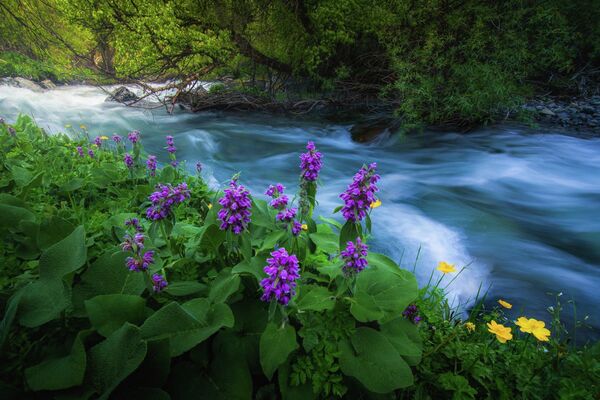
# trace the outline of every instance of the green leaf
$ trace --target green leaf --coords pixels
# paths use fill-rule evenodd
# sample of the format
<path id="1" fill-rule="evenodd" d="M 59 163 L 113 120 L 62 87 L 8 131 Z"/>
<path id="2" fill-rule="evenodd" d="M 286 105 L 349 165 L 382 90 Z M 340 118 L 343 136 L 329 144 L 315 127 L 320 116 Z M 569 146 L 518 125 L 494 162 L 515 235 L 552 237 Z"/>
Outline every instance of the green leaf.
<path id="1" fill-rule="evenodd" d="M 69 305 L 70 288 L 61 280 L 52 280 L 44 281 L 38 280 L 25 287 L 22 299 L 20 303 L 18 312 L 20 324 L 27 327 L 36 327 L 41 325 L 58 317 L 63 310 Z"/>
<path id="2" fill-rule="evenodd" d="M 83 341 L 90 331 L 80 331 L 73 343 L 70 354 L 65 357 L 47 360 L 25 370 L 25 376 L 28 385 L 33 391 L 48 390 L 59 390 L 68 388 L 82 384 L 85 375 L 87 359 Z"/>
<path id="3" fill-rule="evenodd" d="M 464 377 L 460 375 L 456 375 L 451 372 L 447 372 L 440 375 L 438 379 L 441 386 L 445 389 L 453 392 L 452 399 L 459 399 L 463 400 L 470 399 L 475 399 L 477 394 L 477 390 L 470 385 L 468 380 Z"/>
<path id="4" fill-rule="evenodd" d="M 400 356 L 406 356 L 418 362 L 420 359 L 422 352 L 422 340 L 416 325 L 406 319 L 400 317 L 381 325 L 380 328 L 381 334 L 383 334 L 394 347 Z"/>
<path id="5" fill-rule="evenodd" d="M 252 399 L 253 385 L 252 376 L 248 366 L 244 338 L 235 334 L 231 331 L 221 331 L 215 338 L 212 344 L 212 349 L 213 359 L 210 365 L 210 372 L 212 380 L 217 388 L 219 388 L 222 394 L 225 399 L 246 400 Z"/>
<path id="6" fill-rule="evenodd" d="M 360 224 L 354 223 L 350 221 L 347 221 L 342 228 L 340 232 L 339 241 L 339 248 L 342 252 L 346 247 L 349 241 L 355 242 L 358 237 L 362 237 L 362 229 Z"/>
<path id="7" fill-rule="evenodd" d="M 85 232 L 83 226 L 78 226 L 72 233 L 59 242 L 53 245 L 43 252 L 40 258 L 39 266 L 40 276 L 40 280 L 46 281 L 54 279 L 60 279 L 65 275 L 74 271 L 81 267 L 86 262 L 87 254 L 87 248 L 85 242 Z"/>
<path id="8" fill-rule="evenodd" d="M 45 250 L 65 238 L 74 231 L 75 227 L 73 224 L 57 216 L 53 216 L 52 218 L 45 220 L 40 223 L 39 231 L 37 237 L 37 242 L 39 249 Z"/>
<path id="9" fill-rule="evenodd" d="M 336 220 L 331 218 L 320 216 L 319 215 L 319 220 L 320 220 L 329 224 L 339 229 L 340 231 L 342 228 L 342 224 Z M 341 207 L 340 208 L 341 210 Z"/>
<path id="10" fill-rule="evenodd" d="M 263 270 L 266 264 L 266 255 L 257 255 L 249 261 L 245 259 L 240 262 L 240 263 L 233 267 L 232 272 L 234 274 L 249 274 L 255 277 L 259 283 L 266 275 Z"/>
<path id="11" fill-rule="evenodd" d="M 121 328 L 111 334 L 107 339 L 90 349 L 89 357 L 90 367 L 90 375 L 93 385 L 101 395 L 99 399 L 107 399 L 120 382 L 136 370 L 143 360 L 146 354 L 147 349 L 146 342 L 142 341 L 140 329 L 126 322 Z"/>
<path id="12" fill-rule="evenodd" d="M 343 373 L 356 378 L 369 390 L 376 393 L 387 393 L 400 388 L 407 387 L 413 384 L 413 376 L 409 367 L 386 337 L 374 329 L 366 327 L 359 327 L 351 339 L 351 343 L 347 341 L 340 342 L 340 366 Z"/>
<path id="13" fill-rule="evenodd" d="M 12 295 L 8 301 L 4 315 L 2 320 L 0 323 L 0 353 L 4 346 L 5 341 L 8 336 L 13 321 L 16 315 L 20 302 L 26 288 L 22 288 Z"/>
<path id="14" fill-rule="evenodd" d="M 106 294 L 124 294 L 139 295 L 144 291 L 146 286 L 144 280 L 143 274 L 129 271 L 125 265 L 126 253 L 119 251 L 115 253 L 107 252 L 101 255 L 81 276 L 81 281 L 73 289 L 73 302 L 75 309 L 75 314 L 79 316 L 83 316 L 84 300 L 90 299 L 96 296 Z"/>
<path id="15" fill-rule="evenodd" d="M 315 311 L 332 310 L 335 304 L 335 298 L 331 292 L 326 287 L 314 285 L 301 285 L 295 303 L 298 309 L 306 311 L 310 310 Z"/>
<path id="16" fill-rule="evenodd" d="M 169 339 L 171 352 L 173 358 L 189 350 L 209 337 L 222 327 L 233 327 L 234 319 L 231 310 L 226 304 L 222 303 L 211 305 L 207 299 L 201 298 L 189 301 L 182 306 L 175 302 L 167 304 L 156 312 L 145 321 L 141 328 L 142 337 L 147 340 Z"/>
<path id="17" fill-rule="evenodd" d="M 145 319 L 145 300 L 140 296 L 124 294 L 109 294 L 107 295 L 99 295 L 89 300 L 85 301 L 85 307 L 89 318 L 93 327 L 102 335 L 106 337 L 110 335 L 119 328 L 126 322 L 138 325 Z"/>
<path id="18" fill-rule="evenodd" d="M 173 296 L 187 296 L 203 292 L 207 289 L 207 285 L 201 283 L 196 281 L 179 281 L 177 282 L 169 283 L 168 287 L 165 290 L 165 292 Z"/>
<path id="19" fill-rule="evenodd" d="M 232 274 L 231 269 L 228 268 L 221 271 L 221 273 L 217 276 L 215 280 L 211 282 L 209 294 L 209 300 L 213 303 L 221 303 L 225 302 L 228 298 L 238 290 L 240 283 L 240 278 L 237 274 Z"/>
<path id="20" fill-rule="evenodd" d="M 415 276 L 410 272 L 402 270 L 398 267 L 392 269 L 382 264 L 375 263 L 365 270 L 360 273 L 357 277 L 355 293 L 352 301 L 350 310 L 353 316 L 360 322 L 365 322 L 383 319 L 384 317 L 389 318 L 394 318 L 400 314 L 417 296 L 417 284 Z"/>
<path id="21" fill-rule="evenodd" d="M 28 221 L 35 221 L 36 217 L 33 213 L 25 208 L 15 206 L 7 204 L 0 204 L 0 215 L 2 215 L 2 218 L 0 218 L 0 228 L 14 228 L 18 227 L 20 222 L 25 220 Z"/>
<path id="22" fill-rule="evenodd" d="M 259 347 L 261 365 L 265 374 L 269 380 L 272 378 L 273 374 L 278 367 L 286 361 L 290 353 L 299 347 L 296 338 L 296 332 L 293 326 L 287 325 L 283 327 L 279 327 L 273 323 L 268 323 L 261 337 Z"/>
<path id="23" fill-rule="evenodd" d="M 269 233 L 265 238 L 262 244 L 257 253 L 267 250 L 272 251 L 278 243 L 280 243 L 282 239 L 287 235 L 287 231 L 283 230 L 278 230 Z"/>
<path id="24" fill-rule="evenodd" d="M 331 228 L 327 225 L 323 224 L 317 224 L 317 232 L 309 234 L 310 239 L 314 242 L 317 247 L 317 250 L 330 254 L 337 254 L 339 251 L 339 244 L 338 235 L 333 232 Z"/>
<path id="25" fill-rule="evenodd" d="M 226 232 L 222 230 L 215 224 L 211 224 L 206 227 L 201 234 L 199 241 L 201 246 L 205 248 L 209 248 L 214 251 L 217 252 L 220 246 L 225 240 L 226 236 Z"/>
<path id="26" fill-rule="evenodd" d="M 266 201 L 257 199 L 252 199 L 252 220 L 251 224 L 257 226 L 268 228 L 274 230 L 275 228 L 274 216 L 271 213 Z"/>

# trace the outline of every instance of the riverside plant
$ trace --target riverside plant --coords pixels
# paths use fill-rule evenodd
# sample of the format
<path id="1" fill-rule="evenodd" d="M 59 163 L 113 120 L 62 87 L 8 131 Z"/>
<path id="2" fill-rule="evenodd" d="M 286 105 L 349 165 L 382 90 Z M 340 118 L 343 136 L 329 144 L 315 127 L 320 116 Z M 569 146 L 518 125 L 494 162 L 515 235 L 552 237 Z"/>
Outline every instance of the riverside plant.
<path id="1" fill-rule="evenodd" d="M 78 147 L 90 148 L 89 140 L 46 135 L 29 117 L 20 116 L 15 125 L 0 124 L 0 209 L 4 217 L 0 222 L 5 245 L 0 251 L 3 261 L 0 282 L 5 310 L 0 327 L 0 389 L 20 397 L 126 398 L 151 397 L 181 399 L 196 397 L 211 399 L 249 398 L 425 398 L 526 397 L 535 392 L 541 398 L 597 389 L 598 359 L 593 350 L 571 350 L 561 338 L 560 324 L 554 322 L 548 329 L 527 314 L 515 325 L 501 306 L 485 311 L 481 300 L 465 322 L 454 311 L 450 317 L 441 284 L 448 274 L 458 274 L 453 264 L 440 264 L 438 284 L 419 289 L 413 273 L 370 248 L 370 215 L 384 205 L 375 195 L 379 178 L 372 163 L 361 168 L 342 197 L 345 221 L 312 218 L 319 172 L 326 167 L 314 145 L 309 145 L 307 157 L 315 168 L 299 167 L 298 207 L 294 207 L 281 184 L 266 188 L 266 194 L 253 194 L 242 185 L 242 176 L 235 176 L 222 191 L 209 191 L 198 173 L 188 174 L 171 166 L 170 151 L 158 155 L 155 177 L 139 166 L 145 156 L 140 132 L 131 132 L 123 142 L 103 142 L 92 158 L 78 156 Z M 514 337 L 502 344 L 496 337 L 507 337 L 507 328 Z M 128 153 L 135 163 L 123 162 Z M 549 381 L 556 390 L 545 389 Z M 510 386 L 518 379 L 526 383 Z"/>

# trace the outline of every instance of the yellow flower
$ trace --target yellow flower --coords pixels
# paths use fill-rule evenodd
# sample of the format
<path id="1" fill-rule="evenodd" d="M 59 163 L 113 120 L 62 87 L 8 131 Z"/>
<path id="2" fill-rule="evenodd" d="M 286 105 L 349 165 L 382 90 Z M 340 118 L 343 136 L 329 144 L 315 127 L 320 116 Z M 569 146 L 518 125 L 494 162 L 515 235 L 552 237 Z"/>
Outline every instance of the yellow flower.
<path id="1" fill-rule="evenodd" d="M 211 203 L 207 203 L 209 204 L 207 206 L 209 210 L 213 208 L 211 207 L 213 207 Z"/>
<path id="2" fill-rule="evenodd" d="M 453 273 L 457 271 L 456 270 L 454 264 L 450 264 L 444 261 L 441 261 L 438 265 L 437 270 L 438 270 L 445 274 L 449 273 Z"/>
<path id="3" fill-rule="evenodd" d="M 379 199 L 375 201 L 370 204 L 370 208 L 373 209 L 381 206 L 382 204 L 381 199 L 380 201 Z"/>
<path id="4" fill-rule="evenodd" d="M 82 128 L 83 130 L 87 129 L 86 125 L 82 124 L 79 126 L 81 130 Z"/>
<path id="5" fill-rule="evenodd" d="M 464 324 L 466 329 L 470 332 L 474 332 L 476 327 L 474 323 L 470 322 L 467 322 Z"/>
<path id="6" fill-rule="evenodd" d="M 308 225 L 306 224 L 302 224 L 301 227 L 302 230 L 307 231 L 308 229 Z"/>
<path id="7" fill-rule="evenodd" d="M 108 140 L 109 138 L 108 137 L 103 135 L 104 136 L 100 136 L 100 139 L 103 140 Z"/>
<path id="8" fill-rule="evenodd" d="M 519 317 L 516 322 L 522 332 L 527 333 L 533 334 L 539 341 L 549 341 L 549 337 L 551 333 L 545 326 L 545 322 L 534 319 L 533 318 L 529 319 L 525 317 Z"/>
<path id="9" fill-rule="evenodd" d="M 507 309 L 511 309 L 513 305 L 501 299 L 499 299 L 498 302 L 501 306 Z"/>
<path id="10" fill-rule="evenodd" d="M 501 343 L 505 343 L 513 338 L 510 327 L 506 327 L 502 324 L 498 324 L 493 320 L 487 324 L 489 332 L 495 334 L 497 339 Z"/>

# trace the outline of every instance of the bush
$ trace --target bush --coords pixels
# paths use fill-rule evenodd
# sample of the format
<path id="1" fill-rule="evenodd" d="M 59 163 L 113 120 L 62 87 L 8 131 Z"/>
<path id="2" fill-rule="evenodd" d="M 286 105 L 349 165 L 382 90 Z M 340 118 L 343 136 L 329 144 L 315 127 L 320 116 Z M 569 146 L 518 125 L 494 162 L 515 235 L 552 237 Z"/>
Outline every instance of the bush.
<path id="1" fill-rule="evenodd" d="M 83 68 L 67 66 L 62 65 L 56 62 L 35 60 L 21 54 L 13 52 L 0 52 L 0 77 L 22 77 L 36 81 L 41 81 L 47 79 L 58 83 L 69 82 L 77 80 L 96 80 L 100 78 L 91 70 L 87 68 Z"/>
<path id="2" fill-rule="evenodd" d="M 5 393 L 26 397 L 130 398 L 144 396 L 179 399 L 196 398 L 397 398 L 412 395 L 418 398 L 457 398 L 544 393 L 551 397 L 568 393 L 575 386 L 584 396 L 597 392 L 598 351 L 569 352 L 556 337 L 547 344 L 518 339 L 502 345 L 478 323 L 493 318 L 504 323 L 499 313 L 472 313 L 471 320 L 479 325 L 470 334 L 449 307 L 438 284 L 418 290 L 414 275 L 381 253 L 369 252 L 365 244 L 371 233 L 370 213 L 382 204 L 376 198 L 376 164 L 365 166 L 356 174 L 339 208 L 347 223 L 325 218 L 317 223 L 313 216 L 321 156 L 310 142 L 303 157 L 298 208 L 292 206 L 280 185 L 269 186 L 270 203 L 249 194 L 236 175 L 223 192 L 209 191 L 199 174 L 189 175 L 177 160 L 172 138 L 166 138 L 171 164 L 157 169 L 155 159 L 145 154 L 137 131 L 128 134 L 132 145 L 98 136 L 91 145 L 85 125 L 65 135 L 49 136 L 28 117 L 20 116 L 14 127 L 0 122 L 0 202 L 2 238 L 2 301 L 5 311 L 0 327 L 0 384 Z M 541 390 L 547 378 L 561 385 L 561 391 Z M 453 265 L 443 264 L 444 273 L 454 273 Z"/>

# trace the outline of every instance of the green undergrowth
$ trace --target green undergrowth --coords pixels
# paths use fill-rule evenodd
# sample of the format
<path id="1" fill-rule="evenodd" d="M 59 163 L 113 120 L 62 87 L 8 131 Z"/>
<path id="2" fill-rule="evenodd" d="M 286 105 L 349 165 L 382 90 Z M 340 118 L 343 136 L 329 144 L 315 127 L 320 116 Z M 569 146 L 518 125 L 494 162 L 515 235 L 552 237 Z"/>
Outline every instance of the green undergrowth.
<path id="1" fill-rule="evenodd" d="M 521 331 L 497 308 L 485 310 L 481 298 L 469 315 L 449 306 L 443 287 L 455 270 L 448 263 L 435 282 L 419 289 L 411 265 L 400 265 L 383 254 L 368 253 L 368 268 L 354 276 L 343 275 L 340 251 L 359 235 L 368 243 L 371 231 L 370 217 L 363 225 L 312 216 L 316 187 L 308 191 L 309 212 L 302 216 L 303 229 L 298 237 L 276 222 L 275 213 L 260 194 L 252 197 L 252 220 L 240 236 L 219 229 L 220 191 L 209 190 L 199 174 L 188 173 L 185 164 L 162 166 L 153 177 L 144 166 L 147 156 L 141 144 L 115 144 L 108 138 L 98 138 L 100 146 L 91 144 L 85 129 L 66 135 L 48 135 L 27 116 L 21 116 L 13 126 L 0 122 L 0 309 L 4 310 L 0 326 L 0 394 L 6 399 L 94 399 L 98 398 L 195 399 L 409 399 L 513 399 L 596 399 L 600 389 L 600 346 L 573 347 L 554 307 L 547 342 Z M 298 286 L 288 305 L 261 301 L 261 285 L 268 256 L 279 247 L 297 256 L 301 269 Z M 191 195 L 162 220 L 150 221 L 145 218 L 149 197 L 158 184 L 180 185 L 185 182 Z M 146 271 L 129 271 L 125 264 L 130 253 L 120 247 L 127 232 L 126 221 L 138 217 L 145 237 L 144 252 L 154 251 L 154 261 Z M 511 339 L 502 344 L 486 325 L 493 320 L 511 331 Z M 153 290 L 154 273 L 169 281 L 162 292 Z M 133 159 L 131 169 L 123 163 L 126 153 Z"/>
<path id="2" fill-rule="evenodd" d="M 94 82 L 100 80 L 106 81 L 106 78 L 101 77 L 91 69 L 84 67 L 75 67 L 68 63 L 61 63 L 57 61 L 47 60 L 37 60 L 16 52 L 0 52 L 0 77 L 21 77 L 37 81 L 50 80 L 56 83 L 68 83 L 78 81 Z"/>

